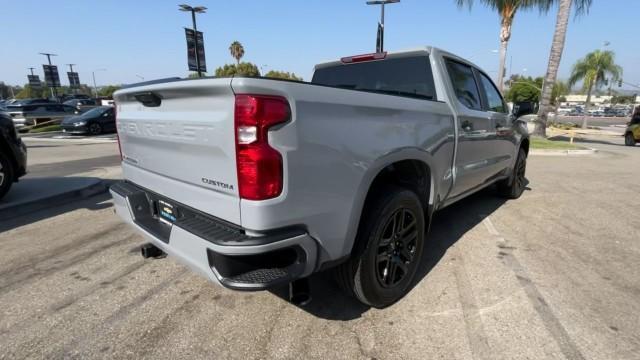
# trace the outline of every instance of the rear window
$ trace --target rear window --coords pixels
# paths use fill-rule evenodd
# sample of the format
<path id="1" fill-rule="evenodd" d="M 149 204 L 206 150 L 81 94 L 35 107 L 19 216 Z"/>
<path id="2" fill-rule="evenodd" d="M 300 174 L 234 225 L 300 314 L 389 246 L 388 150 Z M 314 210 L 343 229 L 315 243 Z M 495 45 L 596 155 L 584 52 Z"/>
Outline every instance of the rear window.
<path id="1" fill-rule="evenodd" d="M 393 58 L 383 60 L 332 66 L 316 70 L 312 79 L 312 83 L 349 89 L 367 91 L 432 100 L 436 99 L 436 94 L 432 72 L 428 56 L 421 56 L 417 57 Z"/>

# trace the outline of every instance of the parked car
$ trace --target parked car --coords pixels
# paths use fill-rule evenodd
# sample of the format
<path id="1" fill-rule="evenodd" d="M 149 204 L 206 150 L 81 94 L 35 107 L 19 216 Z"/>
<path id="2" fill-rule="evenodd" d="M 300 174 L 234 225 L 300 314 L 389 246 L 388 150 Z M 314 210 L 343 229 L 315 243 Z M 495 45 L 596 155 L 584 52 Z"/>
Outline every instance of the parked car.
<path id="1" fill-rule="evenodd" d="M 18 99 L 7 105 L 8 106 L 16 106 L 29 105 L 36 104 L 51 103 L 55 103 L 55 102 L 49 99 L 43 98 L 37 98 L 33 99 Z"/>
<path id="2" fill-rule="evenodd" d="M 333 267 L 343 288 L 363 303 L 376 307 L 386 307 L 408 293 L 424 248 L 426 233 L 434 212 L 495 183 L 500 195 L 510 199 L 519 198 L 526 186 L 525 173 L 529 142 L 524 122 L 515 119 L 524 113 L 512 114 L 488 74 L 466 60 L 436 48 L 428 47 L 413 51 L 352 56 L 316 66 L 311 83 L 272 79 L 243 77 L 172 80 L 129 87 L 114 93 L 124 180 L 110 188 L 117 214 L 152 241 L 142 249 L 146 257 L 168 253 L 216 283 L 237 290 L 259 290 L 290 283 L 293 290 L 310 274 Z"/>
<path id="3" fill-rule="evenodd" d="M 625 145 L 630 146 L 635 146 L 640 140 L 640 107 L 638 107 L 635 112 L 625 131 Z"/>
<path id="4" fill-rule="evenodd" d="M 27 151 L 25 144 L 21 140 L 17 133 L 12 121 L 11 117 L 4 113 L 0 113 L 0 199 L 6 195 L 13 183 L 26 173 Z"/>
<path id="5" fill-rule="evenodd" d="M 115 132 L 116 128 L 114 108 L 110 106 L 100 106 L 89 110 L 79 115 L 65 118 L 62 122 L 61 126 L 64 132 L 75 134 L 85 134 L 98 135 L 104 132 Z"/>
<path id="6" fill-rule="evenodd" d="M 77 110 L 75 107 L 62 104 L 52 103 L 14 104 L 7 106 L 6 112 L 10 115 L 13 120 L 14 124 L 19 130 L 28 126 L 35 126 L 44 122 L 58 123 L 65 117 L 75 114 Z"/>
<path id="7" fill-rule="evenodd" d="M 64 102 L 63 104 L 66 105 L 75 107 L 78 111 L 82 112 L 100 105 L 93 99 L 72 99 Z"/>
<path id="8" fill-rule="evenodd" d="M 86 100 L 91 99 L 91 97 L 87 95 L 83 94 L 64 94 L 59 97 L 59 102 L 64 103 L 70 100 Z"/>

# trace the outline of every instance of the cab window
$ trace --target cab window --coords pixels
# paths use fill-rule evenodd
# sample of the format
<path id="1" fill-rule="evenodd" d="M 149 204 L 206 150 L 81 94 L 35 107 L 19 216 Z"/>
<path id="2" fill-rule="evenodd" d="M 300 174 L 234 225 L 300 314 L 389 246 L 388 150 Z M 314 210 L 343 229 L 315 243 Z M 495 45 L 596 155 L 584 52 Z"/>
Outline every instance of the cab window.
<path id="1" fill-rule="evenodd" d="M 447 60 L 446 64 L 450 79 L 454 89 L 456 96 L 461 103 L 469 109 L 482 110 L 480 96 L 475 78 L 471 67 L 452 60 Z"/>
<path id="2" fill-rule="evenodd" d="M 486 106 L 486 110 L 489 111 L 501 113 L 506 113 L 506 107 L 502 98 L 499 92 L 496 88 L 493 83 L 487 76 L 482 73 L 479 73 L 480 77 L 480 81 L 482 85 L 482 88 L 486 96 L 487 103 Z"/>

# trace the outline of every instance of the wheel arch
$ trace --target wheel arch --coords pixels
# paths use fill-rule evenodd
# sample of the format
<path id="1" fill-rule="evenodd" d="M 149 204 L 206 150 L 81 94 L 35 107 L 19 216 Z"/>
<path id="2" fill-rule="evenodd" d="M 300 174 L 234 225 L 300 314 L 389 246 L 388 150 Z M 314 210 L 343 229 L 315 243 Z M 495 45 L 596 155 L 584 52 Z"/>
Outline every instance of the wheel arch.
<path id="1" fill-rule="evenodd" d="M 433 166 L 429 154 L 420 149 L 401 151 L 378 161 L 376 166 L 370 168 L 362 183 L 351 217 L 351 226 L 345 240 L 343 252 L 347 257 L 364 249 L 365 245 L 356 243 L 356 237 L 363 220 L 365 212 L 370 203 L 385 185 L 394 185 L 408 188 L 418 194 L 424 209 L 426 225 L 428 230 L 434 207 L 434 194 L 436 194 Z"/>
<path id="2" fill-rule="evenodd" d="M 525 137 L 521 140 L 519 148 L 525 149 L 524 150 L 526 155 L 528 156 L 529 154 L 530 145 L 530 141 L 529 137 Z"/>

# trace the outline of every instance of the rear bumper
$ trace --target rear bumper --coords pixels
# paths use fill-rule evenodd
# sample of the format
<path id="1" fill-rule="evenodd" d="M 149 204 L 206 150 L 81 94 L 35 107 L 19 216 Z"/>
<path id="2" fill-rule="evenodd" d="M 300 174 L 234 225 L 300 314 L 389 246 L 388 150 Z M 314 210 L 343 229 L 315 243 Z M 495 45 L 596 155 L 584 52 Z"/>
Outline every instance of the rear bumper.
<path id="1" fill-rule="evenodd" d="M 129 182 L 120 182 L 111 187 L 110 191 L 113 197 L 117 214 L 136 228 L 155 245 L 184 264 L 212 281 L 228 288 L 239 290 L 262 290 L 310 275 L 315 268 L 318 251 L 317 242 L 302 229 L 290 228 L 266 232 L 261 236 L 247 236 L 242 228 L 198 211 Z M 167 201 L 173 204 L 176 217 L 175 222 L 161 221 L 158 212 L 158 201 Z"/>

